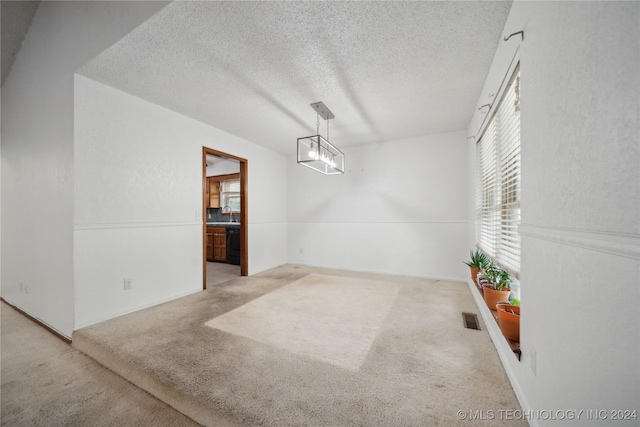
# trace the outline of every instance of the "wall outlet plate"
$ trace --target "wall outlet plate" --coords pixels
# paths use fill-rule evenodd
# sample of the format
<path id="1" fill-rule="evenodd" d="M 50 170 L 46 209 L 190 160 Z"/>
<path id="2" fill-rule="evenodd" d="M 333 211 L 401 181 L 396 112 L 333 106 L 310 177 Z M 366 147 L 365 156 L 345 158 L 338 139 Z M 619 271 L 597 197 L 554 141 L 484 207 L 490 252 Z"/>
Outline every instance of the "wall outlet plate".
<path id="1" fill-rule="evenodd" d="M 124 279 L 124 290 L 131 290 L 132 288 L 132 280 L 130 279 Z"/>

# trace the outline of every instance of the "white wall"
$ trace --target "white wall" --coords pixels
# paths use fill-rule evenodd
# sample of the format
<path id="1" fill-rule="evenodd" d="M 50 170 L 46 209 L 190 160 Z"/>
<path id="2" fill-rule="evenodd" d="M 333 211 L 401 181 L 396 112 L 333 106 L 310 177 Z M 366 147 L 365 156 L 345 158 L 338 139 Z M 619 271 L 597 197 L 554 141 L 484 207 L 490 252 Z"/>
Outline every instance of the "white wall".
<path id="1" fill-rule="evenodd" d="M 240 165 L 238 161 L 234 160 L 230 160 L 218 158 L 214 158 L 213 161 L 207 162 L 206 172 L 206 176 L 208 177 L 220 175 L 235 174 L 240 172 Z"/>
<path id="2" fill-rule="evenodd" d="M 73 150 L 73 71 L 118 40 L 166 4 L 158 2 L 42 2 L 9 75 L 2 88 L 2 297 L 67 336 L 71 335 L 74 323 L 73 290 L 73 199 L 74 177 Z"/>
<path id="3" fill-rule="evenodd" d="M 202 289 L 202 147 L 206 146 L 248 160 L 248 198 L 249 274 L 286 264 L 286 158 L 279 154 L 148 102 L 78 75 L 75 86 L 75 182 L 75 265 L 76 277 L 75 324 L 78 328 Z M 133 290 L 124 291 L 123 279 L 133 279 Z"/>
<path id="4" fill-rule="evenodd" d="M 344 175 L 326 176 L 297 164 L 292 157 L 288 163 L 288 258 L 291 263 L 436 278 L 465 279 L 468 272 L 462 261 L 468 256 L 467 235 L 467 192 L 466 133 L 462 131 L 345 149 L 346 171 Z"/>
<path id="5" fill-rule="evenodd" d="M 640 15 L 640 4 L 636 2 L 515 2 L 505 28 L 505 35 L 525 28 L 525 38 L 520 48 L 521 72 L 522 212 L 521 333 L 522 362 L 518 362 L 497 334 L 495 341 L 508 373 L 525 409 L 544 410 L 640 410 L 640 175 L 639 113 L 640 91 L 640 43 L 637 32 Z M 531 425 L 637 425 L 637 420 L 613 421 L 609 411 L 607 420 L 588 419 L 585 411 L 581 418 L 567 421 L 532 420 Z"/>

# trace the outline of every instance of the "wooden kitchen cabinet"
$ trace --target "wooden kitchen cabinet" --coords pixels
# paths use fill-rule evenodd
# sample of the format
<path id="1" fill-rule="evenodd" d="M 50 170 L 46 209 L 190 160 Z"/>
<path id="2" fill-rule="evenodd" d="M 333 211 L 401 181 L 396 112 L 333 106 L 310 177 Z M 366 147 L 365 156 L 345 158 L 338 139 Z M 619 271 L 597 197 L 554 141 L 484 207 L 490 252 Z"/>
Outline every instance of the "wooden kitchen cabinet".
<path id="1" fill-rule="evenodd" d="M 222 227 L 210 228 L 213 232 L 213 261 L 218 261 L 227 262 L 226 234 L 226 229 Z"/>
<path id="2" fill-rule="evenodd" d="M 206 234 L 207 238 L 206 243 L 206 260 L 209 261 L 214 261 L 214 235 L 213 231 L 209 228 L 207 228 L 207 232 Z"/>
<path id="3" fill-rule="evenodd" d="M 215 179 L 215 177 L 209 177 L 208 180 L 208 186 L 209 208 L 220 208 L 220 181 Z"/>
<path id="4" fill-rule="evenodd" d="M 207 261 L 212 261 L 227 262 L 226 233 L 226 229 L 223 227 L 207 227 L 206 237 L 207 235 L 206 256 Z"/>

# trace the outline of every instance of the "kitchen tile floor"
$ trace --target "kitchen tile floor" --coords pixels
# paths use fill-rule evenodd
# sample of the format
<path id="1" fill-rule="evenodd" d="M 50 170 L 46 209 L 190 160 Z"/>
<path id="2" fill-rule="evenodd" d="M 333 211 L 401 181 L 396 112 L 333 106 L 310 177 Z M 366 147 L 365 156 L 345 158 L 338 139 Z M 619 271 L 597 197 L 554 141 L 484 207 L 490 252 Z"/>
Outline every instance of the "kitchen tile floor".
<path id="1" fill-rule="evenodd" d="M 206 277 L 207 288 L 238 278 L 240 275 L 240 266 L 236 265 L 218 262 L 207 262 L 207 266 Z"/>

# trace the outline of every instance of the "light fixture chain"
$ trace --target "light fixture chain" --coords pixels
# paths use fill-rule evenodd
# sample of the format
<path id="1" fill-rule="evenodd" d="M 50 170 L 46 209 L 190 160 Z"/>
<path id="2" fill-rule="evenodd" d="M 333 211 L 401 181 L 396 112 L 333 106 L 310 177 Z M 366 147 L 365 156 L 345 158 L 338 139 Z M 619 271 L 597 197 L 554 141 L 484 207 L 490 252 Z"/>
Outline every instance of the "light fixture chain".
<path id="1" fill-rule="evenodd" d="M 317 111 L 317 115 L 316 130 L 317 130 L 316 134 L 319 135 L 319 114 Z"/>
<path id="2" fill-rule="evenodd" d="M 326 136 L 327 134 L 326 138 L 328 142 L 329 140 L 329 120 L 327 120 L 327 127 Z"/>

